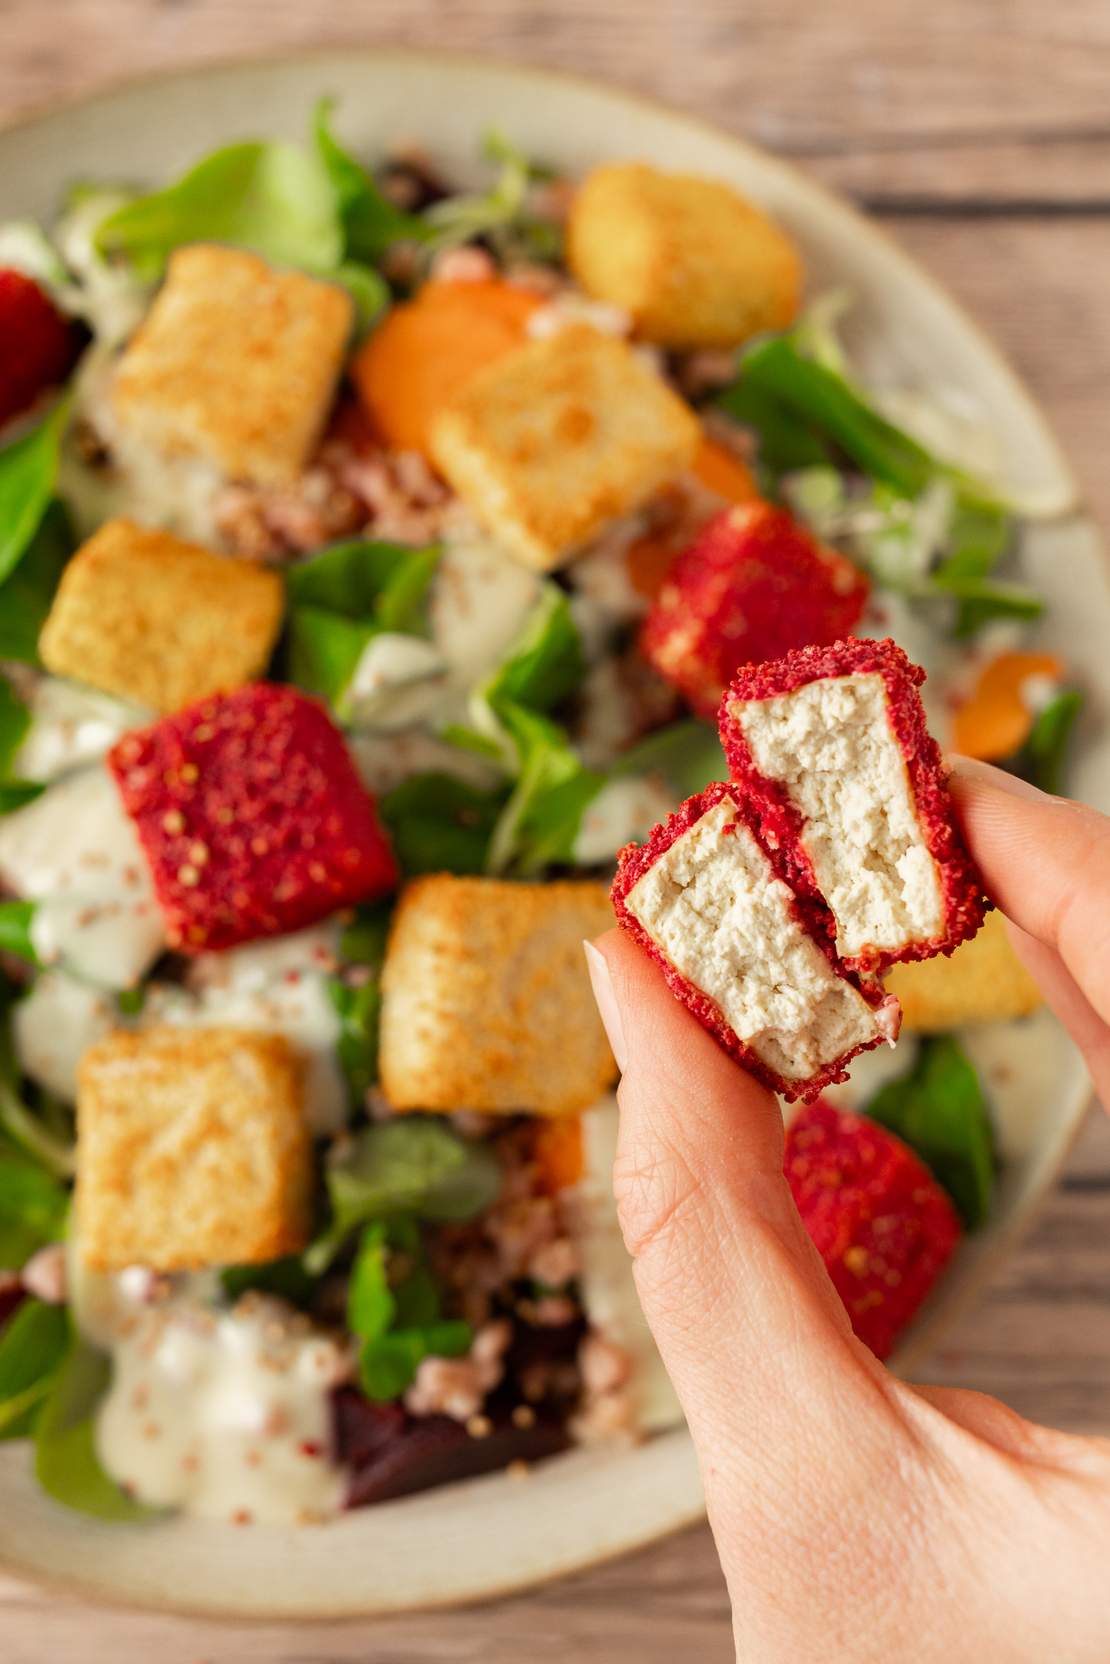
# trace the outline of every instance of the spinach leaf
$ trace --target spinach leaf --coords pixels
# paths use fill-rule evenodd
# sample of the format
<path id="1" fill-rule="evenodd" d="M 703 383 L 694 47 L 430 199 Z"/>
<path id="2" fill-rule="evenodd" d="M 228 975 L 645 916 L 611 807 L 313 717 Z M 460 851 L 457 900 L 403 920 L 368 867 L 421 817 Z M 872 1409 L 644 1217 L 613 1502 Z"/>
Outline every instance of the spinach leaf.
<path id="1" fill-rule="evenodd" d="M 374 636 L 389 631 L 418 635 L 425 633 L 427 597 L 441 553 L 439 546 L 415 548 L 389 542 L 351 541 L 334 545 L 290 570 L 288 575 L 290 679 L 335 704 L 346 691 L 364 650 Z"/>
<path id="2" fill-rule="evenodd" d="M 409 777 L 379 801 L 379 812 L 389 831 L 393 849 L 406 875 L 445 871 L 457 874 L 480 874 L 485 870 L 490 840 L 506 797 L 506 790 L 480 791 L 447 774 L 427 773 Z"/>
<path id="3" fill-rule="evenodd" d="M 383 195 L 370 175 L 335 138 L 331 125 L 334 100 L 323 98 L 317 104 L 313 116 L 312 133 L 317 152 L 330 180 L 344 234 L 346 253 L 353 260 L 375 264 L 392 244 L 400 240 L 424 240 L 430 233 L 424 221 L 399 209 Z"/>
<path id="4" fill-rule="evenodd" d="M 572 615 L 567 595 L 557 584 L 545 583 L 540 599 L 526 620 L 520 635 L 497 670 L 485 685 L 482 693 L 495 711 L 501 702 L 506 701 L 546 712 L 578 686 L 584 673 L 585 663 L 580 637 Z"/>
<path id="5" fill-rule="evenodd" d="M 987 1107 L 975 1069 L 954 1038 L 943 1035 L 923 1041 L 916 1060 L 905 1075 L 879 1089 L 866 1107 L 866 1113 L 896 1134 L 920 1156 L 952 1198 L 965 1224 L 972 1229 L 983 1223 L 989 1214 L 994 1182 L 994 1140 Z"/>
<path id="6" fill-rule="evenodd" d="M 410 1115 L 368 1126 L 328 1166 L 325 1176 L 333 1217 L 324 1235 L 306 1250 L 305 1265 L 314 1276 L 325 1268 L 353 1230 L 369 1221 L 409 1214 L 435 1222 L 462 1222 L 488 1209 L 500 1191 L 503 1173 L 495 1152 L 480 1141 L 465 1139 L 439 1117 Z"/>
<path id="7" fill-rule="evenodd" d="M 103 1470 L 95 1449 L 94 1418 L 97 1405 L 108 1387 L 111 1367 L 106 1359 L 79 1340 L 75 1340 L 43 1405 L 35 1427 L 35 1470 L 38 1481 L 47 1494 L 70 1508 L 109 1521 L 124 1523 L 154 1518 L 158 1512 L 130 1499 Z"/>
<path id="8" fill-rule="evenodd" d="M 4 584 L 3 600 L 7 603 L 6 582 L 34 539 L 53 496 L 57 477 L 61 440 L 70 414 L 70 399 L 63 395 L 36 427 L 0 450 L 0 583 Z"/>
<path id="9" fill-rule="evenodd" d="M 429 1355 L 456 1356 L 467 1352 L 473 1333 L 465 1322 L 442 1319 L 440 1293 L 423 1259 L 422 1246 L 410 1231 L 403 1234 L 404 1274 L 394 1281 L 389 1249 L 397 1243 L 387 1223 L 379 1220 L 365 1228 L 351 1272 L 348 1297 L 348 1327 L 361 1342 L 359 1358 L 360 1382 L 368 1398 L 380 1402 L 398 1399 L 411 1384 L 420 1362 Z"/>
<path id="10" fill-rule="evenodd" d="M 0 1332 L 0 1441 L 26 1437 L 32 1431 L 37 1408 L 52 1386 L 69 1345 L 69 1326 L 64 1308 L 49 1305 L 34 1299 L 26 1299 Z"/>
<path id="11" fill-rule="evenodd" d="M 40 521 L 13 570 L 0 587 L 0 659 L 38 664 L 38 638 L 52 603 L 62 571 L 75 546 L 72 528 L 63 505 L 53 498 L 47 505 Z M 3 453 L 0 453 L 0 472 L 3 467 Z"/>

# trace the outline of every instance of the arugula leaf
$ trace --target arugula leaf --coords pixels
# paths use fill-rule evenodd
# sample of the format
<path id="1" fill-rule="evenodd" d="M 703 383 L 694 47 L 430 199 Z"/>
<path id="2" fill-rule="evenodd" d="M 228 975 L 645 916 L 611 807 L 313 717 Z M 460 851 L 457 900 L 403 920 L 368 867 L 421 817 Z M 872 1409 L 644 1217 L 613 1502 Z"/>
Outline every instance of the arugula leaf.
<path id="1" fill-rule="evenodd" d="M 278 264 L 320 271 L 335 270 L 344 256 L 343 240 L 331 179 L 317 157 L 288 142 L 246 141 L 219 148 L 192 167 L 172 185 L 131 200 L 106 217 L 96 231 L 95 246 L 103 255 L 124 254 L 146 279 L 157 279 L 173 249 L 187 243 L 218 242 L 248 249 Z"/>
<path id="2" fill-rule="evenodd" d="M 661 774 L 680 801 L 692 796 L 723 776 L 725 762 L 718 732 L 707 724 L 691 719 L 671 724 L 652 733 L 623 752 L 610 769 L 610 779 Z"/>
<path id="3" fill-rule="evenodd" d="M 1063 788 L 1068 752 L 1073 731 L 1084 704 L 1084 695 L 1077 689 L 1065 689 L 1056 695 L 1038 714 L 1026 742 L 1012 763 L 1007 765 L 1042 790 L 1057 795 Z"/>
<path id="4" fill-rule="evenodd" d="M 421 1360 L 428 1355 L 455 1356 L 468 1351 L 473 1333 L 467 1323 L 442 1319 L 440 1293 L 424 1261 L 420 1241 L 407 1234 L 404 1247 L 407 1272 L 397 1283 L 391 1282 L 391 1234 L 387 1223 L 378 1220 L 364 1231 L 351 1273 L 348 1296 L 348 1327 L 360 1340 L 360 1381 L 367 1396 L 378 1402 L 398 1399 L 411 1383 Z"/>
<path id="5" fill-rule="evenodd" d="M 110 1363 L 78 1339 L 72 1345 L 38 1417 L 35 1430 L 35 1471 L 39 1484 L 54 1499 L 75 1510 L 108 1521 L 123 1523 L 154 1518 L 158 1512 L 130 1499 L 103 1470 L 95 1450 L 94 1412 L 110 1381 Z"/>
<path id="6" fill-rule="evenodd" d="M 57 477 L 61 442 L 70 412 L 70 399 L 63 395 L 38 425 L 0 451 L 0 583 L 5 583 L 2 599 L 6 603 L 12 598 L 7 595 L 5 582 L 30 546 L 43 520 L 54 492 Z"/>
<path id="7" fill-rule="evenodd" d="M 972 1229 L 983 1223 L 989 1214 L 994 1184 L 994 1140 L 987 1107 L 975 1069 L 954 1038 L 942 1036 L 924 1040 L 908 1073 L 880 1088 L 866 1107 L 866 1113 L 903 1139 L 931 1169 L 940 1184 L 949 1192 L 965 1224 Z"/>
<path id="8" fill-rule="evenodd" d="M 430 234 L 428 226 L 419 217 L 403 212 L 384 196 L 370 175 L 337 140 L 330 125 L 336 101 L 324 97 L 317 104 L 313 115 L 312 132 L 317 152 L 330 180 L 343 229 L 347 255 L 355 260 L 375 263 L 393 243 L 402 240 L 424 240 Z"/>
<path id="9" fill-rule="evenodd" d="M 415 548 L 395 543 L 355 540 L 334 545 L 291 569 L 288 573 L 290 676 L 295 683 L 335 704 L 342 697 L 371 638 L 387 631 L 418 635 L 425 633 L 427 597 L 442 551 L 438 545 Z"/>
<path id="10" fill-rule="evenodd" d="M 26 1437 L 32 1430 L 36 1411 L 53 1384 L 69 1345 L 69 1326 L 65 1309 L 26 1298 L 0 1332 L 0 1441 Z"/>
<path id="11" fill-rule="evenodd" d="M 0 586 L 0 658 L 38 665 L 38 637 L 50 608 L 63 569 L 75 546 L 72 529 L 64 505 L 56 498 L 48 502 L 39 524 L 7 579 Z M 0 453 L 0 471 L 3 466 L 4 453 Z"/>
<path id="12" fill-rule="evenodd" d="M 506 797 L 506 790 L 480 791 L 447 774 L 431 772 L 407 778 L 378 802 L 379 812 L 389 831 L 393 849 L 406 875 L 445 871 L 458 874 L 480 874 L 485 870 L 490 839 Z"/>
<path id="13" fill-rule="evenodd" d="M 354 1229 L 372 1220 L 389 1219 L 408 1214 L 436 1222 L 463 1222 L 488 1209 L 500 1191 L 503 1173 L 495 1152 L 479 1141 L 465 1139 L 438 1117 L 408 1116 L 367 1126 L 328 1166 L 325 1177 L 334 1217 L 323 1235 L 305 1253 L 305 1267 L 314 1275 L 324 1270 Z"/>
<path id="14" fill-rule="evenodd" d="M 544 586 L 539 600 L 526 619 L 520 635 L 499 667 L 483 688 L 484 698 L 496 709 L 501 702 L 508 701 L 537 710 L 547 711 L 579 685 L 586 666 L 580 638 L 566 593 L 556 584 L 548 582 Z"/>
<path id="15" fill-rule="evenodd" d="M 0 901 L 0 951 L 8 953 L 32 966 L 38 966 L 38 958 L 31 936 L 31 927 L 37 904 L 29 901 Z"/>

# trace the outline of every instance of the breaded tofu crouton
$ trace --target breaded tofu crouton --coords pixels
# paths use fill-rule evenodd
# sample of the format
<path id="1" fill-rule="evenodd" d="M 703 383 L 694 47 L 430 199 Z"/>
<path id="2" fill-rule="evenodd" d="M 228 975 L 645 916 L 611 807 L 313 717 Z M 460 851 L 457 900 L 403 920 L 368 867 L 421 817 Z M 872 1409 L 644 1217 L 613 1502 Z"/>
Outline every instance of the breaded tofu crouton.
<path id="1" fill-rule="evenodd" d="M 115 1032 L 88 1049 L 79 1065 L 78 1124 L 77 1235 L 84 1264 L 97 1271 L 113 1271 L 135 1264 L 166 1272 L 236 1264 L 259 1263 L 302 1250 L 309 1238 L 312 1150 L 304 1114 L 300 1068 L 285 1038 L 222 1028 L 193 1033 L 164 1027 L 141 1033 Z"/>
<path id="2" fill-rule="evenodd" d="M 279 574 L 250 563 L 222 556 L 158 530 L 147 530 L 123 518 L 107 522 L 80 548 L 65 569 L 39 641 L 40 655 L 48 670 L 166 714 L 217 692 L 227 692 L 260 676 L 268 663 L 282 619 L 284 587 Z"/>
<path id="3" fill-rule="evenodd" d="M 288 483 L 302 471 L 326 421 L 353 322 L 353 304 L 344 289 L 297 272 L 278 272 L 252 252 L 198 243 L 171 254 L 164 284 L 121 359 L 111 392 L 115 413 L 123 433 L 168 456 L 203 459 L 227 477 L 265 485 Z"/>
<path id="4" fill-rule="evenodd" d="M 996 912 L 987 915 L 978 934 L 958 947 L 950 956 L 895 965 L 885 980 L 886 990 L 896 996 L 903 1006 L 903 1025 L 906 1032 L 937 1033 L 961 1026 L 1011 1020 L 1032 1014 L 1042 1003 L 1042 994 L 1011 945 L 1003 916 Z"/>
<path id="5" fill-rule="evenodd" d="M 612 520 L 637 507 L 691 463 L 701 436 L 695 415 L 626 344 L 581 324 L 508 353 L 470 379 L 460 394 L 432 420 L 429 445 L 436 465 L 486 529 L 525 565 L 544 572 L 558 566 Z"/>
<path id="6" fill-rule="evenodd" d="M 549 1117 L 574 1113 L 595 1101 L 614 1080 L 616 1068 L 591 992 L 581 944 L 612 924 L 606 887 L 592 882 L 521 883 L 438 874 L 417 880 L 404 890 L 393 920 L 383 972 L 380 1067 L 382 1090 L 394 1108 L 446 1111 L 528 1112 Z"/>
<path id="7" fill-rule="evenodd" d="M 787 327 L 797 312 L 802 284 L 801 260 L 791 239 L 763 213 L 727 184 L 694 176 L 664 173 L 643 164 L 620 163 L 601 166 L 589 174 L 575 195 L 568 224 L 567 257 L 574 276 L 589 294 L 627 310 L 642 338 L 670 347 L 731 347 L 758 333 Z"/>

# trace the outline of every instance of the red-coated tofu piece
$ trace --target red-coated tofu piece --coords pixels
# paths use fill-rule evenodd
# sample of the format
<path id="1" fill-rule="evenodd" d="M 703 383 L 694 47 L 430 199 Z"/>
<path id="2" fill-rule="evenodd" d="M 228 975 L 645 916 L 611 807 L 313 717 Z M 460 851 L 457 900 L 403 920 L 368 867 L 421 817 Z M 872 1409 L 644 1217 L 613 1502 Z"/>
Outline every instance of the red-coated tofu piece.
<path id="1" fill-rule="evenodd" d="M 147 856 L 171 946 L 188 955 L 300 929 L 343 907 L 380 896 L 395 886 L 399 871 L 372 801 L 358 777 L 343 739 L 321 703 L 291 687 L 255 682 L 224 696 L 204 700 L 121 738 L 107 759 Z"/>
<path id="2" fill-rule="evenodd" d="M 797 896 L 776 874 L 741 792 L 720 782 L 689 799 L 641 844 L 622 849 L 611 894 L 618 923 L 660 967 L 673 993 L 738 1063 L 787 1100 L 815 1098 L 824 1087 L 847 1078 L 847 1063 L 860 1052 L 896 1038 L 900 1020 L 899 1003 L 876 983 L 861 979 L 837 957 L 826 909 L 818 897 Z"/>
<path id="3" fill-rule="evenodd" d="M 726 508 L 707 523 L 692 544 L 677 556 L 641 630 L 640 648 L 646 658 L 702 716 L 714 717 L 725 688 L 741 665 L 775 658 L 810 643 L 827 644 L 851 633 L 860 620 L 869 594 L 868 580 L 849 560 L 821 544 L 784 510 L 762 501 Z"/>
<path id="4" fill-rule="evenodd" d="M 914 1152 L 881 1125 L 862 1116 L 840 1111 L 823 1098 L 800 1111 L 787 1130 L 784 1168 L 798 1211 L 846 1308 L 856 1334 L 880 1358 L 886 1358 L 939 1277 L 961 1237 L 961 1227 L 952 1202 Z"/>
<path id="5" fill-rule="evenodd" d="M 76 331 L 40 286 L 20 271 L 0 268 L 0 427 L 33 405 L 42 392 L 61 383 L 74 362 L 77 348 Z"/>
<path id="6" fill-rule="evenodd" d="M 777 872 L 798 894 L 826 904 L 842 958 L 865 975 L 880 974 L 896 962 L 948 954 L 979 931 L 989 903 L 958 826 L 939 747 L 929 733 L 919 690 L 926 677 L 894 641 L 851 638 L 823 647 L 805 647 L 769 663 L 747 665 L 736 674 L 720 706 L 719 723 L 731 779 L 740 788 Z"/>

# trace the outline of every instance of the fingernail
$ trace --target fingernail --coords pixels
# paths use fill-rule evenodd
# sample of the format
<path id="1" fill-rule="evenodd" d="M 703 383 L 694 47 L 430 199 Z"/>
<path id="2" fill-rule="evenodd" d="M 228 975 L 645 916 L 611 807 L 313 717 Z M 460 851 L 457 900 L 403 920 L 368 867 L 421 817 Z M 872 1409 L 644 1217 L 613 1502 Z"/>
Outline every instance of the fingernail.
<path id="1" fill-rule="evenodd" d="M 604 957 L 589 940 L 583 940 L 583 946 L 595 1000 L 611 1048 L 619 1068 L 623 1073 L 625 1066 L 624 1037 L 620 1013 L 613 989 L 609 971 Z"/>
<path id="2" fill-rule="evenodd" d="M 981 784 L 1011 796 L 1028 800 L 1052 801 L 1049 795 L 1027 781 L 1015 775 L 981 760 L 969 758 L 958 754 L 945 755 L 944 762 L 949 774 L 958 780 Z"/>

